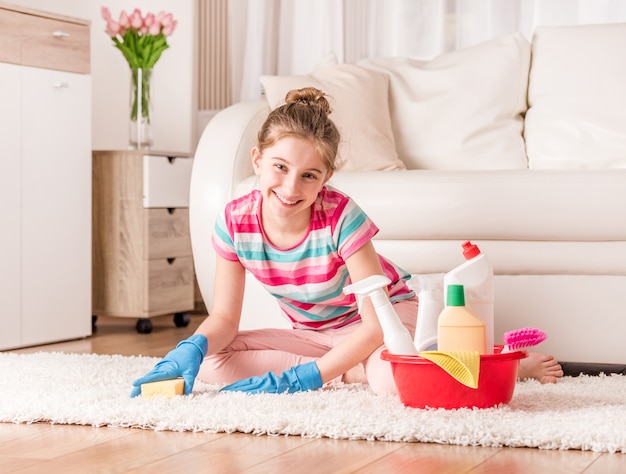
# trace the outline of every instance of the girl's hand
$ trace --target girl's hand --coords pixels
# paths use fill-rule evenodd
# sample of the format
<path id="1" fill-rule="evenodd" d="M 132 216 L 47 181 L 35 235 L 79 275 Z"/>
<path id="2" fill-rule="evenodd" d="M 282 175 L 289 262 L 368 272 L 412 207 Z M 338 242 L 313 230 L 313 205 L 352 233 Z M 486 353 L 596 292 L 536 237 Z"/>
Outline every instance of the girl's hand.
<path id="1" fill-rule="evenodd" d="M 206 337 L 201 334 L 195 334 L 182 341 L 159 362 L 155 366 L 152 370 L 142 377 L 133 382 L 133 388 L 131 392 L 131 397 L 135 397 L 141 394 L 141 384 L 183 377 L 184 381 L 184 393 L 187 394 L 191 393 L 193 386 L 201 364 L 208 350 L 208 342 Z"/>
<path id="2" fill-rule="evenodd" d="M 256 376 L 241 380 L 222 388 L 221 391 L 234 391 L 245 392 L 250 394 L 267 393 L 291 393 L 301 391 L 315 390 L 319 388 L 323 385 L 319 370 L 315 362 L 310 362 L 302 365 L 295 366 L 283 372 L 279 375 L 269 372 L 261 376 Z"/>

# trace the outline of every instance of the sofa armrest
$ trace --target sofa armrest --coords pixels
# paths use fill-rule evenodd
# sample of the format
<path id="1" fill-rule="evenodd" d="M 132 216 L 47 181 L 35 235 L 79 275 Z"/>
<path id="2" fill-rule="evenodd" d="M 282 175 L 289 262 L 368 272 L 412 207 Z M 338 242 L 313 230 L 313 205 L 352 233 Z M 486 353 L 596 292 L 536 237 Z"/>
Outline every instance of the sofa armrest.
<path id="1" fill-rule="evenodd" d="M 253 174 L 250 156 L 250 151 L 255 144 L 258 131 L 270 110 L 265 100 L 238 103 L 219 112 L 205 127 L 195 153 L 190 186 L 190 202 L 189 207 L 190 231 L 193 257 L 198 285 L 207 308 L 211 310 L 215 264 L 215 255 L 211 245 L 211 237 L 216 217 L 226 204 L 234 197 L 235 187 L 240 182 Z"/>

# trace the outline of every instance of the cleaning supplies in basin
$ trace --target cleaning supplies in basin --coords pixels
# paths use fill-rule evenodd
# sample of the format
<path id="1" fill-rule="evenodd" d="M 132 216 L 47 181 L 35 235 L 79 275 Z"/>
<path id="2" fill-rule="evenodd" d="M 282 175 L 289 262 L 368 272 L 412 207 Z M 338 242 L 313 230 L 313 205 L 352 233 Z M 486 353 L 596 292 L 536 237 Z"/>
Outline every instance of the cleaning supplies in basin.
<path id="1" fill-rule="evenodd" d="M 481 252 L 479 248 L 468 240 L 462 244 L 465 262 L 449 272 L 444 277 L 444 301 L 447 301 L 446 291 L 450 284 L 463 285 L 465 290 L 465 304 L 472 313 L 482 320 L 485 325 L 486 335 L 486 345 L 487 353 L 493 353 L 494 341 L 494 301 L 493 270 L 485 254 Z"/>
<path id="2" fill-rule="evenodd" d="M 443 352 L 468 351 L 475 351 L 482 355 L 487 353 L 486 348 L 486 334 L 484 322 L 469 310 L 465 305 L 464 285 L 448 285 L 446 295 L 446 306 L 440 314 L 438 322 L 438 351 Z"/>
<path id="3" fill-rule="evenodd" d="M 385 344 L 389 353 L 403 355 L 417 355 L 418 351 L 416 349 L 410 334 L 399 318 L 392 305 L 384 289 L 391 281 L 383 275 L 373 275 L 364 279 L 346 286 L 343 290 L 345 294 L 355 294 L 361 308 L 360 300 L 364 296 L 370 297 L 383 332 Z"/>

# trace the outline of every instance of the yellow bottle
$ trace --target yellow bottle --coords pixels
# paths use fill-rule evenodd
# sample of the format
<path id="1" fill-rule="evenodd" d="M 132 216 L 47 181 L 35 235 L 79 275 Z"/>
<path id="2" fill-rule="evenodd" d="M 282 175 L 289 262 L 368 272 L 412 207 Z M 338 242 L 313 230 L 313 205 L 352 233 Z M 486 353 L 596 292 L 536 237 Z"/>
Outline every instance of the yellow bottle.
<path id="1" fill-rule="evenodd" d="M 486 354 L 486 327 L 483 321 L 467 309 L 465 305 L 464 285 L 458 285 L 450 284 L 447 289 L 447 295 L 446 306 L 439 315 L 438 322 L 438 350 L 443 352 L 460 351 L 476 351 L 480 354 Z"/>

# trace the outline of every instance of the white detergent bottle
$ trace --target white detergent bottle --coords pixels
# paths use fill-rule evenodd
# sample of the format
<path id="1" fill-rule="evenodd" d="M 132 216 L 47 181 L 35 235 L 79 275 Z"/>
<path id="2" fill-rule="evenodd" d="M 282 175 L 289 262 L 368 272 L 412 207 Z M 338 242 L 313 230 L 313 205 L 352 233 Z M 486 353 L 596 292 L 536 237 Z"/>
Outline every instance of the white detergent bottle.
<path id="1" fill-rule="evenodd" d="M 449 285 L 463 285 L 465 292 L 465 305 L 469 310 L 484 322 L 486 334 L 486 354 L 492 354 L 494 347 L 494 299 L 493 270 L 484 253 L 475 245 L 468 240 L 462 244 L 465 262 L 449 272 L 444 277 L 444 301 L 447 301 L 447 289 Z"/>
<path id="2" fill-rule="evenodd" d="M 373 275 L 360 281 L 346 286 L 343 290 L 345 294 L 355 294 L 359 303 L 364 295 L 370 297 L 383 332 L 384 342 L 389 353 L 400 355 L 417 355 L 417 351 L 410 334 L 408 330 L 402 323 L 383 288 L 390 284 L 390 280 L 385 275 Z"/>

